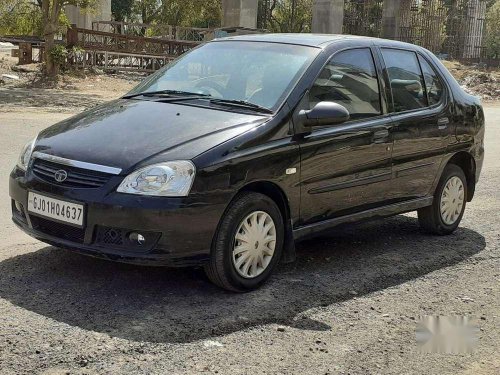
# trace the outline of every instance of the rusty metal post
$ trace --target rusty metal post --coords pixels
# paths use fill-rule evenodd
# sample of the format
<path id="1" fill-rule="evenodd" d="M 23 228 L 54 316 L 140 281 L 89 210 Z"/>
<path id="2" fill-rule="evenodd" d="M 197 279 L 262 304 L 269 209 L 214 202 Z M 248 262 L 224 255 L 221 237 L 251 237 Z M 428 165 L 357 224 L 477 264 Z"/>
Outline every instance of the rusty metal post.
<path id="1" fill-rule="evenodd" d="M 24 42 L 20 42 L 22 43 L 19 43 L 19 65 L 28 64 L 32 63 L 32 47 L 31 43 Z"/>
<path id="2" fill-rule="evenodd" d="M 66 44 L 68 47 L 72 47 L 73 46 L 78 45 L 78 32 L 75 24 L 73 24 L 67 29 L 66 40 Z"/>

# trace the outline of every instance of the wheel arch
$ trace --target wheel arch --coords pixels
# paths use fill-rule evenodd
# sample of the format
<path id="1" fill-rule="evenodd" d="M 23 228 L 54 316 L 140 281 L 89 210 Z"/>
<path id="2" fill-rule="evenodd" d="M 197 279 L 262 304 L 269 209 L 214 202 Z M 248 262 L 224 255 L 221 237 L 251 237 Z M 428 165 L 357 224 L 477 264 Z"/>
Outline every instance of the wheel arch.
<path id="1" fill-rule="evenodd" d="M 473 198 L 475 192 L 476 180 L 476 162 L 473 156 L 469 153 L 465 151 L 460 151 L 452 156 L 449 160 L 447 164 L 453 164 L 459 166 L 463 170 L 467 180 L 467 201 L 470 202 Z"/>

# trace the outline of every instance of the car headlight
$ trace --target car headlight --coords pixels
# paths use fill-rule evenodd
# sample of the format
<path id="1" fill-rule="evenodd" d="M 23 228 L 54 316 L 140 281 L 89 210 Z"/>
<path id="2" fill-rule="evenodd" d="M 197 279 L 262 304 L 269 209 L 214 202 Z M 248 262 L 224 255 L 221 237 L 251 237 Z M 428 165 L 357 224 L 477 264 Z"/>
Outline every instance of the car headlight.
<path id="1" fill-rule="evenodd" d="M 140 169 L 128 175 L 118 187 L 117 191 L 123 193 L 144 195 L 159 196 L 179 197 L 188 195 L 194 179 L 196 170 L 194 164 L 190 161 L 180 160 L 182 161 L 172 161 L 148 166 Z"/>
<path id="2" fill-rule="evenodd" d="M 36 139 L 36 138 L 29 142 L 24 146 L 20 155 L 17 162 L 17 165 L 21 170 L 26 171 L 28 165 L 31 157 L 34 146 Z"/>

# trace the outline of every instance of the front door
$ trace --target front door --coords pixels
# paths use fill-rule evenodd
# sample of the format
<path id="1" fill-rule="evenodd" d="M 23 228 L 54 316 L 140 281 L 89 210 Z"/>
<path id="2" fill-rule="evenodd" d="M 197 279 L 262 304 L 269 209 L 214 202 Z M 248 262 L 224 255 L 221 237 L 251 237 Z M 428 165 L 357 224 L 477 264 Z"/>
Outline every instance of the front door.
<path id="1" fill-rule="evenodd" d="M 390 117 L 384 112 L 382 104 L 377 71 L 371 49 L 367 48 L 358 48 L 341 51 L 335 54 L 322 71 L 309 91 L 309 108 L 322 101 L 331 101 L 341 104 L 347 108 L 350 114 L 350 120 L 346 123 L 315 128 L 301 140 L 301 202 L 300 225 L 306 225 L 378 206 L 384 203 L 388 198 L 391 178 L 391 155 L 392 141 Z"/>

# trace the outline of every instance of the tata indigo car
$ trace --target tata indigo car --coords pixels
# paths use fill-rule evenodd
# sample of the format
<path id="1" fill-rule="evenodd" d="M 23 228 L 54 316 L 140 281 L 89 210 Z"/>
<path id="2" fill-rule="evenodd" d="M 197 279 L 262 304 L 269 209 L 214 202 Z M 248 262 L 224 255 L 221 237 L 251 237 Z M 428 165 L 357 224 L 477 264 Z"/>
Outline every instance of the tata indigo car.
<path id="1" fill-rule="evenodd" d="M 395 41 L 339 35 L 265 34 L 220 39 L 199 46 L 146 79 L 127 95 L 47 128 L 25 146 L 10 177 L 13 221 L 29 235 L 55 246 L 117 261 L 170 266 L 203 266 L 210 280 L 221 287 L 238 292 L 257 288 L 269 277 L 280 260 L 285 262 L 294 260 L 294 242 L 342 223 L 418 210 L 419 223 L 427 231 L 440 235 L 451 234 L 459 225 L 466 205 L 473 197 L 483 161 L 484 114 L 478 99 L 465 93 L 437 58 L 423 48 Z"/>

